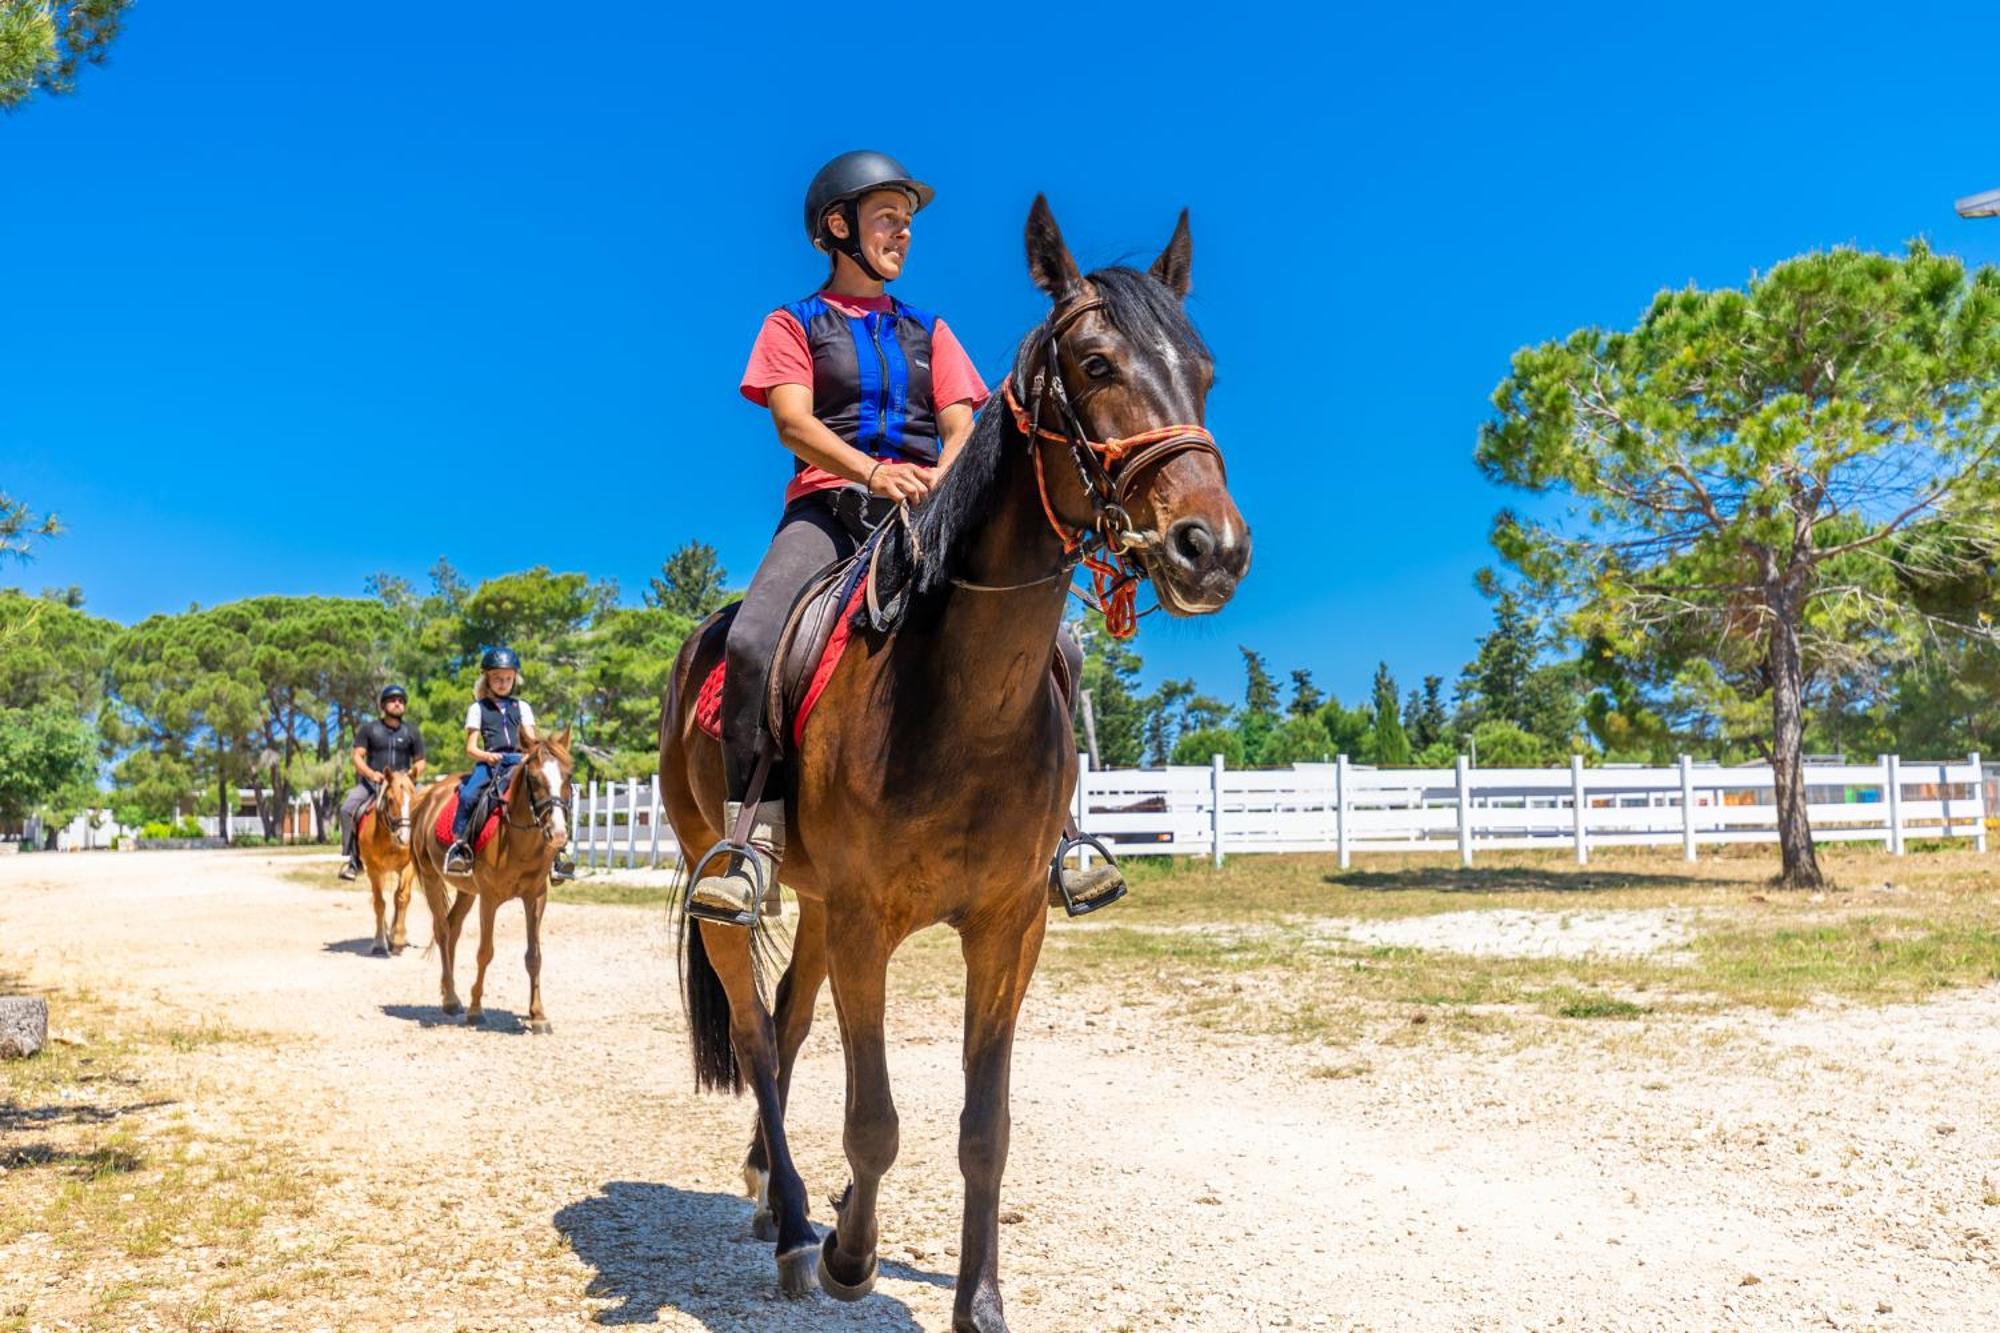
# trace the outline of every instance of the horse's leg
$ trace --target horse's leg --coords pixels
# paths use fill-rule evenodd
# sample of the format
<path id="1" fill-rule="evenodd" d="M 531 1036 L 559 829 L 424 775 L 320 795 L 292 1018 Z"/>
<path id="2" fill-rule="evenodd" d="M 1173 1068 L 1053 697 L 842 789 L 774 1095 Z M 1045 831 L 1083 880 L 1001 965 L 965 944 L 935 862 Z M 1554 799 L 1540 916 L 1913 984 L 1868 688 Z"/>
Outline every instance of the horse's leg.
<path id="1" fill-rule="evenodd" d="M 488 967 L 494 954 L 494 940 L 496 916 L 500 901 L 495 897 L 480 893 L 478 897 L 480 920 L 480 940 L 476 955 L 476 974 L 465 1019 L 467 1025 L 478 1025 L 483 1021 L 482 996 Z"/>
<path id="2" fill-rule="evenodd" d="M 391 953 L 401 953 L 407 946 L 407 915 L 412 893 L 412 883 L 415 873 L 413 863 L 406 863 L 398 873 L 395 892 L 393 922 L 388 943 Z"/>
<path id="3" fill-rule="evenodd" d="M 751 931 L 738 927 L 696 921 L 691 927 L 700 930 L 707 959 L 726 992 L 730 1010 L 730 1033 L 739 1064 L 747 1073 L 757 1103 L 769 1160 L 768 1197 L 776 1225 L 776 1256 L 783 1293 L 789 1296 L 807 1295 L 814 1283 L 817 1235 L 807 1217 L 803 1184 L 792 1162 L 784 1130 L 782 1103 L 778 1091 L 776 1042 L 770 1017 L 757 994 L 751 951 Z"/>
<path id="4" fill-rule="evenodd" d="M 473 904 L 475 896 L 471 891 L 456 891 L 441 930 L 442 990 L 442 1009 L 448 1016 L 461 1013 L 463 1008 L 456 991 L 454 981 L 455 957 L 465 917 Z"/>
<path id="5" fill-rule="evenodd" d="M 364 855 L 364 865 L 370 888 L 375 919 L 375 934 L 371 952 L 372 956 L 388 956 L 388 934 L 385 922 L 385 897 L 380 874 L 372 867 L 367 866 Z"/>
<path id="6" fill-rule="evenodd" d="M 966 1098 L 961 1117 L 959 1157 L 966 1190 L 953 1318 L 953 1330 L 999 1333 L 1006 1328 L 998 1282 L 999 1191 L 1007 1157 L 1010 1131 L 1010 1064 L 1017 1014 L 1037 961 L 1046 923 L 1043 897 L 1038 893 L 1032 895 L 1033 910 L 986 922 L 962 934 L 962 946 L 967 968 L 964 1056 Z"/>
<path id="7" fill-rule="evenodd" d="M 542 956 L 540 936 L 540 928 L 548 899 L 545 891 L 523 899 L 527 928 L 527 944 L 525 960 L 530 986 L 530 1001 L 527 1027 L 531 1033 L 544 1034 L 553 1030 L 543 1009 L 540 985 Z"/>
<path id="8" fill-rule="evenodd" d="M 826 976 L 824 909 L 815 901 L 801 900 L 801 915 L 794 937 L 793 954 L 777 989 L 775 1023 L 778 1051 L 778 1098 L 781 1109 L 788 1106 L 790 1083 L 796 1058 L 812 1024 L 817 996 Z M 769 1241 L 777 1239 L 777 1226 L 768 1200 L 769 1158 L 763 1135 L 761 1114 L 753 1126 L 753 1135 L 744 1169 L 746 1193 L 757 1202 L 751 1229 L 756 1238 Z"/>
<path id="9" fill-rule="evenodd" d="M 827 957 L 846 1060 L 846 1101 L 843 1143 L 852 1178 L 836 1204 L 836 1229 L 822 1245 L 819 1276 L 823 1290 L 842 1300 L 859 1300 L 873 1290 L 878 1273 L 876 1206 L 880 1180 L 893 1163 L 899 1149 L 899 1123 L 892 1097 L 886 1062 L 884 1018 L 887 961 L 894 945 L 873 923 L 865 920 L 837 929 L 830 922 Z"/>

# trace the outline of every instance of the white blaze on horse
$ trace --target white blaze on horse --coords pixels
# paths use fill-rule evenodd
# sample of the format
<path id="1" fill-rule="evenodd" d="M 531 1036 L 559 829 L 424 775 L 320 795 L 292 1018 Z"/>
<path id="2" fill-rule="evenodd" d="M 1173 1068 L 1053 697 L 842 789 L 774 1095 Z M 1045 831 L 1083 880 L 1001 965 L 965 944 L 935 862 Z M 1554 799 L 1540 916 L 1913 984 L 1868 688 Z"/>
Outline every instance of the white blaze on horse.
<path id="1" fill-rule="evenodd" d="M 477 844 L 471 875 L 448 880 L 443 871 L 451 809 L 463 775 L 451 775 L 427 787 L 415 804 L 414 860 L 433 920 L 433 936 L 441 955 L 441 1002 L 446 1015 L 464 1012 L 467 1025 L 482 1023 L 485 976 L 492 957 L 496 913 L 503 903 L 519 898 L 527 917 L 526 967 L 530 983 L 529 1032 L 550 1032 L 540 992 L 541 928 L 554 859 L 567 843 L 571 770 L 571 731 L 567 727 L 560 734 L 534 740 L 513 773 L 492 818 L 493 834 L 474 828 L 467 833 Z M 465 918 L 476 900 L 479 907 L 481 934 L 469 1007 L 461 1004 L 454 982 L 455 952 Z"/>

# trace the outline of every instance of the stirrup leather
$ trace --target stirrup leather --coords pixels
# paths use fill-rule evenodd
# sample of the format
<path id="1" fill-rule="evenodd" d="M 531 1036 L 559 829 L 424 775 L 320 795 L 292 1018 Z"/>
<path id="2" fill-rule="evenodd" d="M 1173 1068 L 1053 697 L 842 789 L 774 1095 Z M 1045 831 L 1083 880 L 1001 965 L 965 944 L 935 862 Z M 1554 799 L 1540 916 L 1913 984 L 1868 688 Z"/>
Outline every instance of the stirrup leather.
<path id="1" fill-rule="evenodd" d="M 1063 837 L 1051 862 L 1048 879 L 1052 900 L 1060 902 L 1070 918 L 1086 915 L 1116 902 L 1126 896 L 1128 889 L 1122 881 L 1111 891 L 1092 899 L 1080 902 L 1073 897 L 1063 880 L 1062 869 L 1064 860 L 1070 852 L 1079 848 L 1088 848 L 1114 868 L 1118 861 L 1100 839 L 1081 831 Z"/>

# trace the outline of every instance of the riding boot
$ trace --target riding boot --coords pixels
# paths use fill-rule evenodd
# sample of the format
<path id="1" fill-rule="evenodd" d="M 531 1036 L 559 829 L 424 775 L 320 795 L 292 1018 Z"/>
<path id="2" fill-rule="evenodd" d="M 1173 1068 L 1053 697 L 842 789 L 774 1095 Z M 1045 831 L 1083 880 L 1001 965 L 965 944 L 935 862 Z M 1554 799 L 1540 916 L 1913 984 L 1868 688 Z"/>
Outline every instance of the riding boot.
<path id="1" fill-rule="evenodd" d="M 731 924 L 752 925 L 761 900 L 766 914 L 770 914 L 770 903 L 778 897 L 777 867 L 783 856 L 786 834 L 783 801 L 761 801 L 753 808 L 746 837 L 737 832 L 744 824 L 744 803 L 730 800 L 725 807 L 725 820 L 730 840 L 718 846 L 702 868 L 706 873 L 694 884 L 689 897 L 689 912 L 697 918 Z"/>
<path id="2" fill-rule="evenodd" d="M 464 876 L 470 874 L 474 867 L 474 850 L 462 836 L 455 840 L 447 850 L 442 869 L 446 876 Z"/>
<path id="3" fill-rule="evenodd" d="M 358 858 L 350 858 L 342 867 L 337 876 L 344 881 L 352 881 L 359 877 L 361 869 Z"/>
<path id="4" fill-rule="evenodd" d="M 550 878 L 552 884 L 566 883 L 576 878 L 576 864 L 573 856 L 565 849 L 556 853 L 552 863 Z"/>

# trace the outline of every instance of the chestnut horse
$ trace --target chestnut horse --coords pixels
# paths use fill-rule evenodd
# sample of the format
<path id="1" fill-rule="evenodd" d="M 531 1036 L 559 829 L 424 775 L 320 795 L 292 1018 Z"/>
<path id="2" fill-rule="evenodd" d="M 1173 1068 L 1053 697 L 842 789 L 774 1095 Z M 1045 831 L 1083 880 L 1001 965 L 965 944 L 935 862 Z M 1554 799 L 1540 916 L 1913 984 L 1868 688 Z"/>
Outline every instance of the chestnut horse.
<path id="1" fill-rule="evenodd" d="M 1021 344 L 1004 393 L 987 404 L 955 463 L 925 504 L 884 533 L 878 585 L 895 588 L 880 626 L 861 625 L 819 700 L 811 727 L 783 765 L 791 833 L 781 874 L 801 900 L 792 956 L 776 991 L 775 1018 L 764 1002 L 757 936 L 741 926 L 683 920 L 683 982 L 698 1084 L 754 1092 L 759 1118 L 744 1176 L 759 1205 L 754 1230 L 775 1242 L 781 1289 L 796 1296 L 817 1285 L 843 1301 L 864 1298 L 877 1280 L 877 1191 L 899 1148 L 884 1040 L 885 968 L 902 939 L 940 921 L 959 931 L 967 973 L 959 1159 L 966 1186 L 953 1327 L 991 1332 L 1006 1327 L 998 1283 L 999 1191 L 1008 1149 L 1010 1063 L 1017 1015 L 1044 937 L 1048 873 L 1078 769 L 1070 715 L 1049 674 L 1078 555 L 1095 550 L 1099 570 L 1149 577 L 1162 607 L 1175 616 L 1215 612 L 1230 598 L 1249 563 L 1250 535 L 1227 490 L 1221 457 L 1202 422 L 1212 359 L 1182 310 L 1192 253 L 1185 214 L 1149 272 L 1119 267 L 1081 275 L 1044 199 L 1036 199 L 1026 224 L 1029 269 L 1053 310 Z M 836 1202 L 835 1229 L 819 1242 L 785 1138 L 784 1107 L 791 1074 L 822 981 L 831 978 L 847 1069 L 844 1144 L 852 1179 Z M 721 623 L 711 620 L 682 647 L 666 694 L 661 743 L 662 798 L 683 849 L 707 849 L 724 833 L 721 749 L 694 725 L 695 689 L 723 651 Z"/>
<path id="2" fill-rule="evenodd" d="M 378 795 L 357 824 L 356 837 L 364 873 L 372 892 L 375 923 L 374 956 L 387 956 L 406 947 L 406 917 L 415 872 L 411 855 L 411 832 L 417 788 L 408 771 L 388 771 Z M 385 922 L 385 893 L 393 897 L 393 928 Z"/>
<path id="3" fill-rule="evenodd" d="M 517 897 L 523 904 L 527 923 L 526 968 L 530 983 L 529 1032 L 542 1034 L 552 1030 L 542 1005 L 540 930 L 554 857 L 568 841 L 567 821 L 572 766 L 569 728 L 558 735 L 537 739 L 525 753 L 500 806 L 500 824 L 491 842 L 476 852 L 471 876 L 448 881 L 443 872 L 445 850 L 433 833 L 440 813 L 457 792 L 462 775 L 451 775 L 427 787 L 417 800 L 414 860 L 433 920 L 433 937 L 441 956 L 441 1000 L 445 1014 L 464 1012 L 467 1025 L 481 1024 L 484 981 L 493 953 L 494 920 L 501 904 Z M 455 954 L 464 919 L 476 899 L 480 909 L 480 941 L 469 1009 L 461 1005 L 454 983 Z M 447 910 L 446 887 L 454 892 Z"/>

